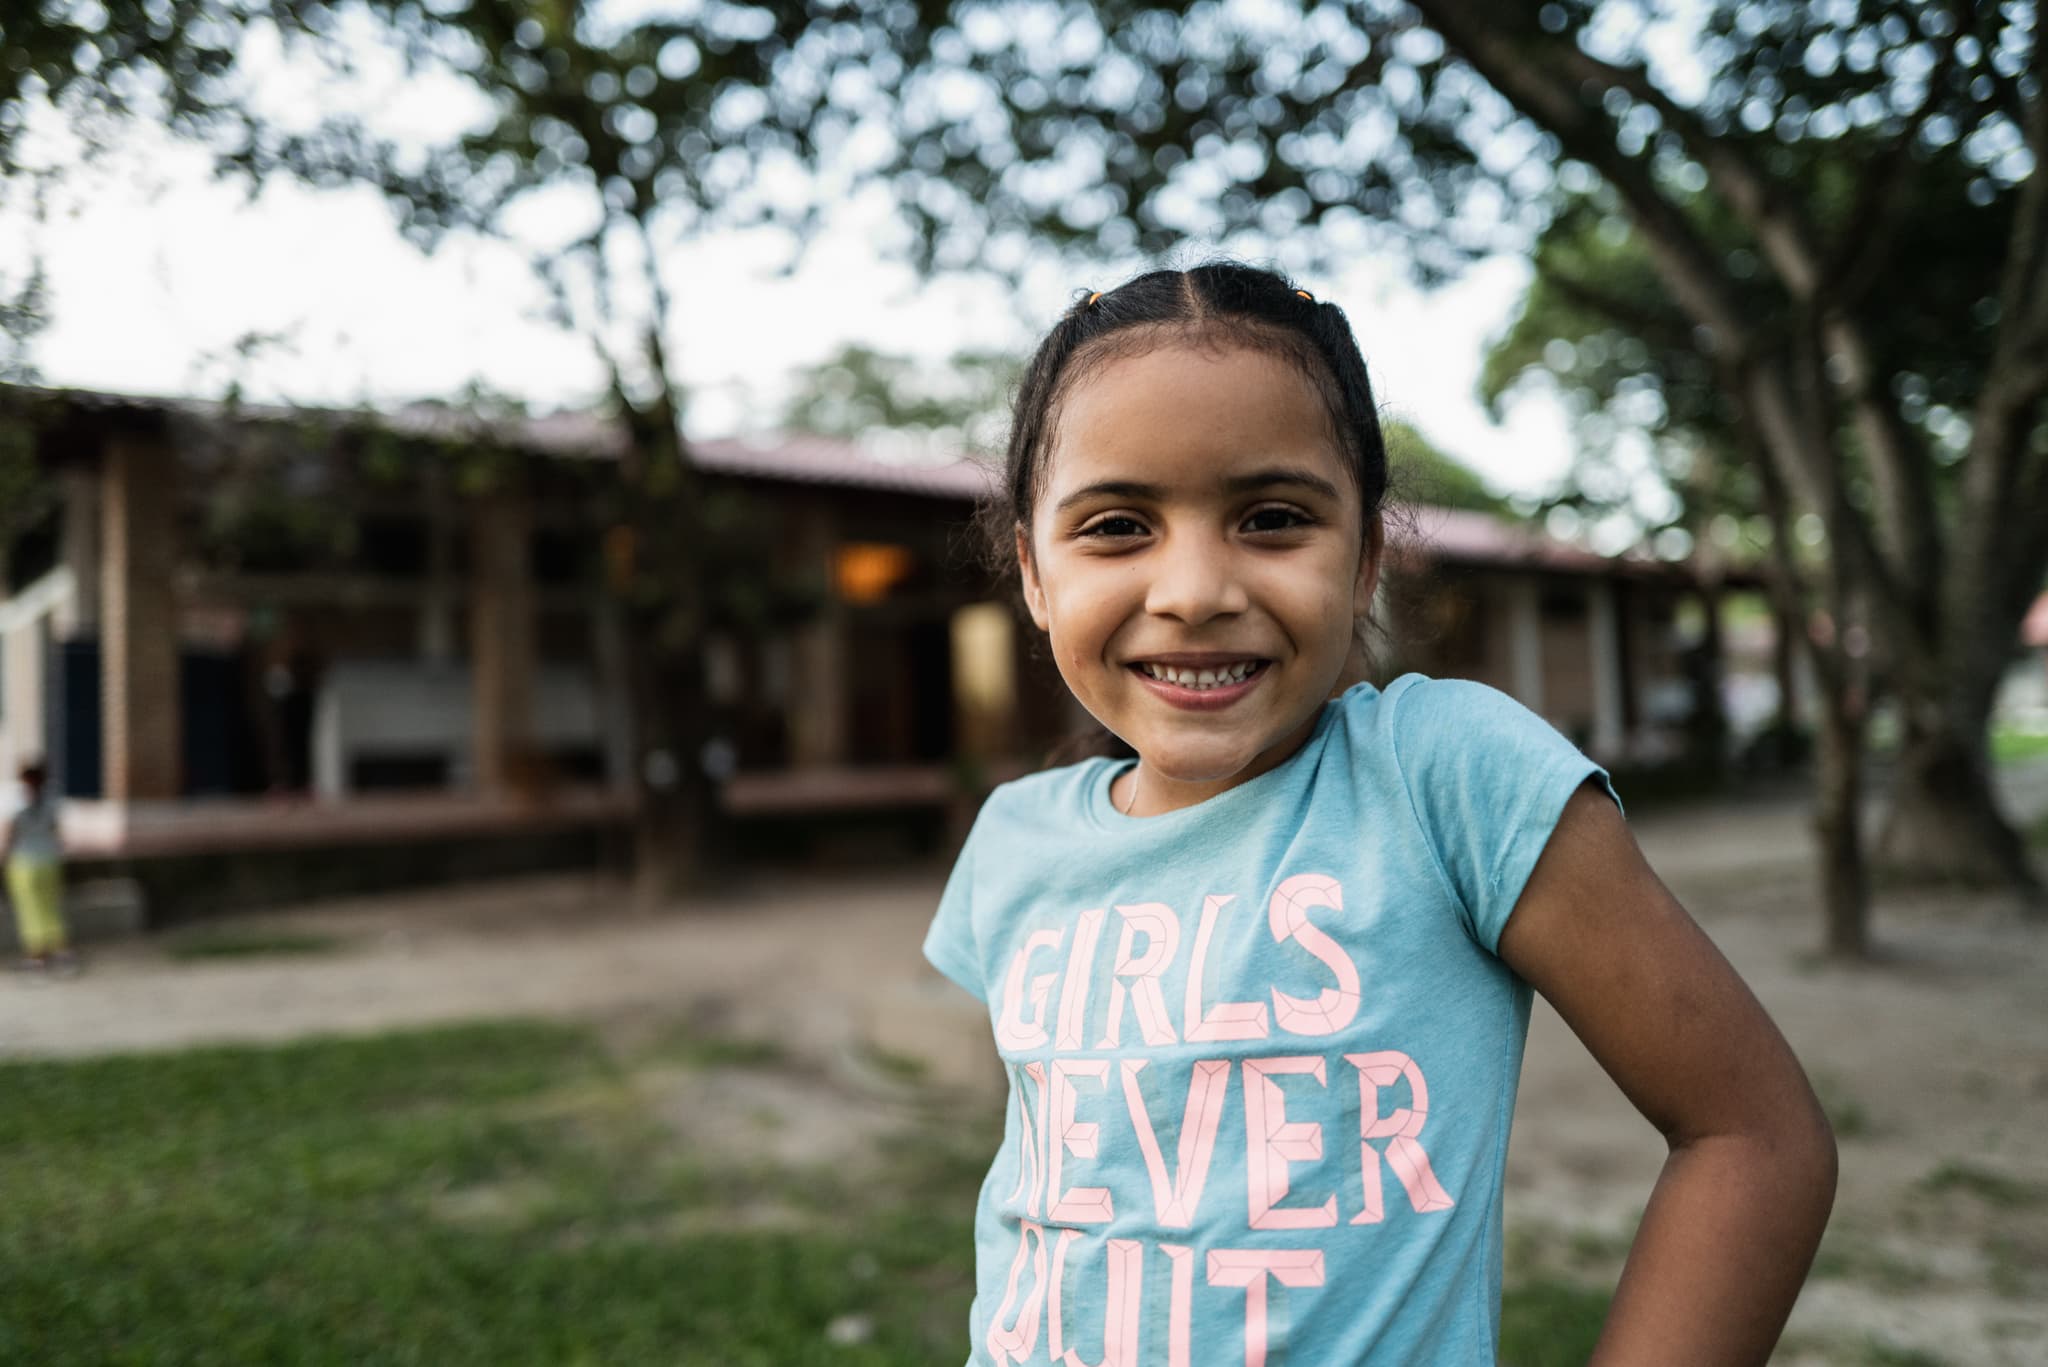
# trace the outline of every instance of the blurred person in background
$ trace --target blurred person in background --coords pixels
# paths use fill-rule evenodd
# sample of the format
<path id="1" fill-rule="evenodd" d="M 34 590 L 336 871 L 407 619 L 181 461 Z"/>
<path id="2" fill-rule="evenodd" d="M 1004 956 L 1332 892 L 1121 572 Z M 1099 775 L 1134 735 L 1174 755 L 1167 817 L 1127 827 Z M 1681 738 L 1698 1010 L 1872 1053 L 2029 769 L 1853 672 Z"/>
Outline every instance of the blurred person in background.
<path id="1" fill-rule="evenodd" d="M 47 788 L 47 770 L 41 763 L 28 763 L 18 772 L 25 801 L 8 822 L 4 843 L 0 843 L 0 863 L 4 863 L 7 895 L 12 905 L 23 955 L 19 966 L 30 971 L 52 971 L 66 975 L 77 972 L 77 958 L 70 948 L 62 909 L 63 867 L 57 805 Z"/>

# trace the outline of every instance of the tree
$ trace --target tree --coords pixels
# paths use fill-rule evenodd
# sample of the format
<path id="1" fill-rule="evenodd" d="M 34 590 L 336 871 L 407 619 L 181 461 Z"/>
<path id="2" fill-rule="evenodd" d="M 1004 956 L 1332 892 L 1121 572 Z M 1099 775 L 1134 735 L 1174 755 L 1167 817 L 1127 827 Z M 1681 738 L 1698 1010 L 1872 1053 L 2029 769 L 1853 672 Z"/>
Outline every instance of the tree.
<path id="1" fill-rule="evenodd" d="M 824 362 L 800 372 L 779 423 L 785 428 L 853 439 L 881 435 L 898 437 L 946 459 L 962 454 L 998 459 L 1010 415 L 1012 392 L 1024 365 L 1018 358 L 998 353 L 968 352 L 937 367 L 852 344 Z M 1409 423 L 1389 418 L 1382 426 L 1394 478 L 1394 496 L 1402 501 L 1513 516 L 1510 507 L 1478 474 L 1443 451 Z"/>
<path id="2" fill-rule="evenodd" d="M 1491 406 L 1531 371 L 1547 374 L 1575 412 L 1581 447 L 1569 485 L 1553 502 L 1657 544 L 1675 536 L 1674 551 L 1705 550 L 1698 562 L 1710 577 L 1715 563 L 1737 555 L 1762 568 L 1777 625 L 1781 703 L 1790 705 L 1791 650 L 1802 648 L 1813 665 L 1821 709 L 1817 829 L 1820 839 L 1827 947 L 1839 958 L 1868 954 L 1868 873 L 1861 827 L 1863 754 L 1870 699 L 1864 632 L 1825 551 L 1805 546 L 1788 503 L 1739 453 L 1744 433 L 1709 355 L 1700 353 L 1684 315 L 1656 288 L 1653 265 L 1639 240 L 1602 196 L 1568 201 L 1538 241 L 1533 280 L 1511 325 L 1489 351 L 1479 388 Z M 1708 636 L 1717 634 L 1716 613 L 1708 612 Z M 1720 726 L 1706 730 L 1718 745 Z"/>
<path id="3" fill-rule="evenodd" d="M 819 364 L 800 371 L 779 422 L 786 429 L 854 439 L 883 433 L 929 450 L 934 457 L 998 456 L 1007 426 L 1013 391 L 1024 367 L 1017 357 L 998 352 L 969 351 L 938 365 L 884 353 L 855 342 Z"/>
<path id="4" fill-rule="evenodd" d="M 1507 500 L 1493 492 L 1482 477 L 1429 440 L 1422 432 L 1403 420 L 1383 419 L 1382 430 L 1389 458 L 1391 496 L 1405 503 L 1482 512 L 1501 517 L 1514 517 Z"/>
<path id="5" fill-rule="evenodd" d="M 2033 5 L 1715 3 L 1702 10 L 1646 0 L 1498 6 L 1463 0 L 1359 0 L 1344 6 L 955 6 L 923 36 L 912 100 L 896 172 L 934 262 L 997 258 L 1006 239 L 1037 229 L 1079 252 L 1161 252 L 1192 231 L 1240 246 L 1281 242 L 1284 255 L 1345 250 L 1376 235 L 1427 273 L 1454 270 L 1479 251 L 1527 248 L 1567 195 L 1603 186 L 1645 245 L 1661 293 L 1681 311 L 1745 434 L 1739 449 L 1764 483 L 1823 520 L 1844 597 L 1863 603 L 1895 669 L 1907 733 L 1886 848 L 1894 865 L 1956 877 L 1993 877 L 2038 894 L 2039 884 L 1991 791 L 1985 739 L 1990 701 L 2021 617 L 2048 563 L 2048 438 L 2042 437 L 2048 359 L 2048 189 L 2032 169 L 2048 149 Z M 1967 372 L 1930 372 L 1915 339 L 1936 331 L 1973 355 Z M 1996 249 L 1964 260 L 1914 255 L 1910 242 L 1939 234 Z M 1723 251 L 1713 230 L 1724 223 L 1740 245 Z M 1948 466 L 1955 496 L 1936 496 Z"/>
<path id="6" fill-rule="evenodd" d="M 509 234 L 508 221 L 538 199 L 572 204 L 581 221 L 566 238 L 531 250 L 560 322 L 582 332 L 599 353 L 623 434 L 605 556 L 610 582 L 624 610 L 639 764 L 638 866 L 644 891 L 659 897 L 693 875 L 714 801 L 698 757 L 707 734 L 699 643 L 736 597 L 760 601 L 759 586 L 720 572 L 718 519 L 686 457 L 670 341 L 674 334 L 675 246 L 710 228 L 775 222 L 800 235 L 813 221 L 819 188 L 804 172 L 847 141 L 888 55 L 874 46 L 878 32 L 790 6 L 722 4 L 667 14 L 494 0 L 423 6 L 404 0 L 150 0 L 86 7 L 45 0 L 6 21 L 7 83 L 0 85 L 0 157 L 7 155 L 27 109 L 44 97 L 81 128 L 108 114 L 145 114 L 208 143 L 223 171 L 252 179 L 289 174 L 315 185 L 371 183 L 388 195 L 410 237 L 429 249 L 456 231 Z M 420 148 L 380 134 L 371 117 L 272 118 L 234 77 L 237 46 L 265 24 L 282 33 L 310 63 L 342 76 L 381 51 L 466 80 L 485 113 L 481 125 L 443 145 Z"/>
<path id="7" fill-rule="evenodd" d="M 55 497 L 40 471 L 29 426 L 0 404 L 0 589 L 11 588 L 9 564 L 16 540 L 50 513 Z M 48 323 L 44 280 L 40 269 L 31 268 L 12 299 L 0 299 L 0 386 L 33 383 L 37 376 L 29 357 L 29 342 Z M 0 291 L 8 286 L 1 280 Z"/>
<path id="8" fill-rule="evenodd" d="M 682 482 L 659 248 L 715 221 L 809 221 L 820 197 L 793 203 L 772 167 L 835 166 L 847 178 L 873 173 L 893 185 L 927 265 L 1014 267 L 1040 243 L 1102 259 L 1165 251 L 1192 234 L 1242 248 L 1275 243 L 1286 263 L 1393 245 L 1425 276 L 1452 272 L 1483 251 L 1527 249 L 1567 195 L 1603 185 L 1647 249 L 1659 284 L 1711 359 L 1760 485 L 1823 521 L 1844 600 L 1862 603 L 1895 671 L 1908 733 L 1887 847 L 1896 864 L 2039 890 L 2022 845 L 1992 798 L 1984 740 L 1990 699 L 2022 613 L 2048 567 L 2048 443 L 2041 435 L 2048 362 L 2048 193 L 2034 169 L 2048 146 L 2032 3 L 1802 5 L 1789 0 L 1558 0 L 1538 6 L 1482 6 L 1470 0 L 1358 0 L 1318 6 L 997 0 L 879 6 L 727 4 L 650 17 L 505 0 L 364 0 L 360 5 L 253 0 L 127 0 L 91 11 L 45 0 L 4 34 L 56 74 L 35 78 L 82 109 L 118 105 L 129 88 L 156 89 L 164 116 L 208 132 L 230 168 L 383 184 L 421 237 L 492 222 L 546 186 L 588 195 L 595 225 L 545 262 L 565 308 L 603 339 L 635 450 L 626 481 Z M 486 98 L 490 125 L 419 162 L 345 121 L 287 133 L 226 105 L 221 75 L 242 32 L 259 19 L 347 58 L 343 15 L 367 15 L 410 59 L 455 70 Z M 1954 240 L 1998 245 L 1990 254 L 1930 258 L 1908 250 L 1914 232 L 1960 226 Z M 1933 371 L 1915 341 L 1938 333 L 1972 354 L 1967 371 Z M 690 640 L 703 613 L 685 591 L 662 639 Z M 0 109 L 19 109 L 19 82 L 0 88 Z"/>

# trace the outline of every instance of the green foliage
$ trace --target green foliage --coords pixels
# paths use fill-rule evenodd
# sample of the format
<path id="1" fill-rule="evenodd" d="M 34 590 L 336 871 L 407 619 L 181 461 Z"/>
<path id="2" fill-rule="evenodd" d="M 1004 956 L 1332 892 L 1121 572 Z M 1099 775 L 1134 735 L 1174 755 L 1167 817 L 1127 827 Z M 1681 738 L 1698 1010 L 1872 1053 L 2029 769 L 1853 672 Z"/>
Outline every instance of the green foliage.
<path id="1" fill-rule="evenodd" d="M 1858 1367 L 1944 1367 L 1944 1359 L 1921 1350 L 1897 1345 L 1887 1340 L 1872 1338 L 1860 1345 L 1851 1361 Z"/>
<path id="2" fill-rule="evenodd" d="M 1867 1107 L 1849 1091 L 1842 1079 L 1831 1073 L 1817 1072 L 1812 1079 L 1818 1098 L 1836 1137 L 1844 1141 L 1865 1139 L 1872 1135 L 1875 1126 Z"/>
<path id="3" fill-rule="evenodd" d="M 1014 357 L 996 353 L 965 353 L 938 367 L 908 358 L 885 354 L 857 344 L 800 373 L 780 424 L 789 429 L 853 439 L 891 432 L 928 443 L 933 452 L 999 456 L 1011 396 L 1022 366 Z M 1395 496 L 1408 502 L 1510 515 L 1509 506 L 1472 470 L 1448 455 L 1406 422 L 1391 419 L 1383 425 Z"/>
<path id="4" fill-rule="evenodd" d="M 0 1360 L 46 1364 L 468 1362 L 555 1364 L 696 1360 L 752 1364 L 957 1362 L 970 1287 L 971 1214 L 979 1170 L 952 1148 L 912 1142 L 872 1185 L 820 1188 L 817 1228 L 751 1230 L 732 1218 L 690 1219 L 719 1210 L 733 1184 L 700 1170 L 667 1137 L 617 1063 L 580 1030 L 538 1025 L 490 1025 L 285 1046 L 0 1066 L 0 1170 L 7 1174 L 8 1218 L 0 1227 Z M 826 1325 L 849 1312 L 871 1317 L 873 1336 L 854 1346 L 828 1343 Z"/>
<path id="5" fill-rule="evenodd" d="M 1557 1281 L 1542 1280 L 1508 1288 L 1503 1297 L 1499 1360 L 1506 1367 L 1576 1367 L 1588 1360 L 1605 1320 L 1611 1294 Z"/>
<path id="6" fill-rule="evenodd" d="M 998 454 L 1008 422 L 1012 393 L 1023 368 L 1018 358 L 1002 353 L 966 351 L 939 365 L 880 352 L 852 343 L 824 362 L 799 372 L 779 424 L 786 429 L 851 439 L 887 434 L 928 445 L 932 454 Z"/>
<path id="7" fill-rule="evenodd" d="M 2032 1206 L 2048 1200 L 2048 1189 L 2039 1184 L 1992 1172 L 1964 1162 L 1946 1161 L 1922 1179 L 1919 1185 L 1922 1190 L 1934 1193 L 1962 1192 L 1993 1204 L 2008 1207 Z"/>
<path id="8" fill-rule="evenodd" d="M 1810 1276 L 1819 1280 L 1853 1280 L 1896 1294 L 1925 1290 L 1933 1279 L 1933 1273 L 1922 1264 L 1906 1260 L 1879 1243 L 1841 1230 L 1829 1231 L 1817 1253 Z"/>
<path id="9" fill-rule="evenodd" d="M 1991 758 L 1996 765 L 2022 763 L 2048 755 L 2048 733 L 2022 731 L 2006 727 L 1994 727 L 1990 737 Z"/>
<path id="10" fill-rule="evenodd" d="M 1279 252 L 1290 260 L 1340 259 L 1376 237 L 1426 272 L 1454 269 L 1477 253 L 1528 249 L 1561 194 L 1589 188 L 1597 170 L 1636 168 L 1664 185 L 1698 186 L 1707 152 L 1696 132 L 1756 160 L 1770 175 L 1799 146 L 1844 148 L 1855 134 L 1903 129 L 1921 88 L 1934 91 L 1923 150 L 1978 166 L 1972 204 L 2010 196 L 2025 168 L 2012 145 L 2031 86 L 2024 78 L 2033 39 L 2031 6 L 1953 10 L 1896 0 L 1830 8 L 1773 0 L 1618 7 L 1589 0 L 1535 6 L 1363 3 L 1345 9 L 1120 3 L 948 6 L 899 41 L 915 72 L 898 123 L 904 145 L 890 172 L 926 252 L 939 263 L 982 266 L 1005 255 L 1023 228 L 1094 261 L 1173 252 L 1190 236 Z M 1488 86 L 1505 69 L 1553 75 L 1563 95 L 1534 119 Z M 1829 191 L 1842 232 L 1871 220 L 1862 187 L 1842 179 Z M 1700 56 L 1682 95 L 1668 94 L 1669 67 L 1651 54 L 1692 40 Z M 1960 35 L 1975 45 L 1969 61 L 1943 58 Z M 1886 176 L 1918 171 L 1889 159 L 1868 168 Z M 1559 156 L 1568 129 L 1574 164 Z M 954 98 L 933 98 L 949 76 Z"/>
<path id="11" fill-rule="evenodd" d="M 1510 326 L 1488 349 L 1479 393 L 1496 411 L 1513 388 L 1537 376 L 1553 385 L 1573 414 L 1580 448 L 1567 488 L 1552 500 L 1594 518 L 1620 514 L 1649 535 L 1672 526 L 1694 540 L 1714 529 L 1723 548 L 1740 561 L 1760 558 L 1772 535 L 1725 370 L 1665 286 L 1648 240 L 1630 223 L 1611 191 L 1566 196 L 1536 245 L 1533 279 Z M 1897 229 L 1900 253 L 1918 264 L 1887 287 L 1885 310 L 1871 318 L 1870 338 L 1880 368 L 1890 379 L 1905 430 L 1916 435 L 1944 516 L 1951 518 L 1962 452 L 1954 425 L 1980 389 L 1997 340 L 1995 310 L 1977 309 L 1967 319 L 1941 321 L 1957 299 L 1989 300 L 1997 295 L 2000 251 L 2012 227 L 2008 204 L 1986 212 L 1957 213 L 1973 172 L 1950 161 L 1915 169 L 1924 184 Z M 1682 195 L 1695 230 L 1730 263 L 1745 263 L 1728 281 L 1744 313 L 1768 330 L 1790 334 L 1802 321 L 1754 257 L 1742 228 L 1707 194 Z M 1777 157 L 1785 178 L 1833 215 L 1848 212 L 1841 147 L 1805 143 Z M 1873 506 L 1872 476 L 1844 407 L 1835 416 L 1844 450 L 1842 473 L 1853 506 Z M 1849 164 L 1879 155 L 1880 140 L 1854 133 L 1839 142 L 1865 145 Z M 1645 438 L 1647 455 L 1629 442 Z"/>
<path id="12" fill-rule="evenodd" d="M 0 385 L 0 596 L 18 585 L 8 584 L 10 556 L 21 537 L 54 518 L 59 505 L 59 485 L 50 471 L 46 469 L 38 451 L 39 435 L 48 417 L 48 404 L 38 393 Z"/>
<path id="13" fill-rule="evenodd" d="M 337 936 L 272 929 L 209 928 L 176 935 L 166 942 L 165 951 L 171 958 L 188 960 L 201 959 L 319 955 L 341 948 L 345 942 Z"/>
<path id="14" fill-rule="evenodd" d="M 0 276 L 0 384 L 28 384 L 37 380 L 37 372 L 30 358 L 30 347 L 35 336 L 47 327 L 49 318 L 47 278 L 39 261 L 17 283 Z M 4 194 L 0 194 L 0 205 L 5 203 Z"/>
<path id="15" fill-rule="evenodd" d="M 1478 474 L 1441 450 L 1408 423 L 1392 420 L 1383 423 L 1383 434 L 1390 464 L 1390 493 L 1402 501 L 1433 506 L 1486 512 L 1500 516 L 1512 516 L 1506 500 L 1493 492 Z"/>

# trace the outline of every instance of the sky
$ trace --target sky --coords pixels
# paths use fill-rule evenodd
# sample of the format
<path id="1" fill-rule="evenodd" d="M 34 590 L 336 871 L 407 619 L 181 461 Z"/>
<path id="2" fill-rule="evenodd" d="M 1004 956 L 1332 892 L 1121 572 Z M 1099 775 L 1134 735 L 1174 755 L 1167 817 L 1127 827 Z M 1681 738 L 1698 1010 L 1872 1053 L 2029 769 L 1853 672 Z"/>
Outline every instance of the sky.
<path id="1" fill-rule="evenodd" d="M 474 383 L 544 408 L 586 404 L 602 391 L 602 373 L 589 343 L 541 318 L 542 293 L 519 250 L 501 242 L 456 238 L 428 256 L 399 235 L 390 209 L 371 190 L 317 191 L 276 181 L 257 194 L 213 177 L 205 151 L 142 124 L 125 129 L 103 160 L 59 190 L 43 222 L 34 222 L 21 195 L 0 206 L 0 280 L 14 276 L 37 250 L 48 274 L 53 322 L 30 353 L 45 383 L 156 395 L 217 397 L 233 382 L 253 401 L 392 406 L 416 399 L 454 396 Z M 980 277 L 919 278 L 876 246 L 888 236 L 888 209 L 878 196 L 847 202 L 786 275 L 787 238 L 773 230 L 712 235 L 675 247 L 662 264 L 675 293 L 676 333 L 670 344 L 688 396 L 688 430 L 700 438 L 769 429 L 792 374 L 853 342 L 941 365 L 962 349 L 1027 351 L 1080 287 L 1108 287 L 1114 279 L 1066 281 L 1039 273 L 1020 296 Z M 1544 493 L 1571 458 L 1566 414 L 1547 392 L 1524 392 L 1495 426 L 1473 392 L 1487 340 L 1507 325 L 1529 272 L 1521 260 L 1492 259 L 1432 294 L 1415 290 L 1392 260 L 1362 259 L 1339 277 L 1302 282 L 1350 314 L 1385 413 L 1408 421 L 1503 492 Z M 411 83 L 384 92 L 389 107 L 426 135 L 453 116 L 451 98 Z M 243 355 L 237 341 L 262 339 Z"/>

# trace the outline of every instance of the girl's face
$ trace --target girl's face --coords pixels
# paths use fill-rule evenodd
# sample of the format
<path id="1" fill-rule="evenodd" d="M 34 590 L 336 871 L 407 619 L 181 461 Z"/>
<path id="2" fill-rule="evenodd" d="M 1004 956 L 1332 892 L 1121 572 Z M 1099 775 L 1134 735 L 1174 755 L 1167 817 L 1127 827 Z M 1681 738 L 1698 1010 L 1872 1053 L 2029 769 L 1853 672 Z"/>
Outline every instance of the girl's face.
<path id="1" fill-rule="evenodd" d="M 1048 633 L 1059 671 L 1083 707 L 1142 756 L 1145 812 L 1190 805 L 1272 769 L 1301 745 L 1344 672 L 1357 619 L 1368 609 L 1377 572 L 1378 530 L 1367 541 L 1358 491 L 1330 434 L 1324 399 L 1289 362 L 1260 351 L 1172 346 L 1111 361 L 1076 385 L 1063 402 L 1028 534 L 1017 533 L 1026 600 L 1035 623 Z"/>

